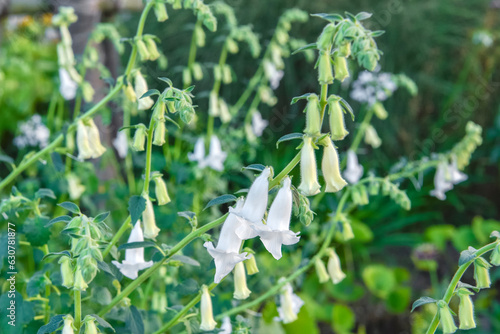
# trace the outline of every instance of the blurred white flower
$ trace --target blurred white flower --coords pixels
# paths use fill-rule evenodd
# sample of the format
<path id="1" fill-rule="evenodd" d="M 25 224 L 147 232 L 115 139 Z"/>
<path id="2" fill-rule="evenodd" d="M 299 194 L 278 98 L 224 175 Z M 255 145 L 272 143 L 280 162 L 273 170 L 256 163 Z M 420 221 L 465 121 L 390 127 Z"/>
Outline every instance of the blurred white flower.
<path id="1" fill-rule="evenodd" d="M 371 105 L 378 101 L 383 101 L 390 97 L 397 88 L 397 86 L 390 73 L 378 73 L 366 71 L 362 71 L 352 85 L 351 98 L 361 103 L 367 103 Z"/>
<path id="2" fill-rule="evenodd" d="M 27 147 L 32 147 L 39 146 L 41 149 L 47 146 L 49 141 L 50 133 L 49 129 L 42 123 L 41 115 L 33 115 L 31 119 L 30 119 L 25 122 L 21 122 L 19 125 L 18 132 L 21 134 L 14 138 L 14 145 L 20 149 Z"/>
<path id="3" fill-rule="evenodd" d="M 240 253 L 242 239 L 238 237 L 235 231 L 241 226 L 242 222 L 237 218 L 237 214 L 243 209 L 243 199 L 239 199 L 235 207 L 229 209 L 229 214 L 224 223 L 221 230 L 217 246 L 215 249 L 212 242 L 205 242 L 204 246 L 212 257 L 214 258 L 216 269 L 214 280 L 215 283 L 219 283 L 224 277 L 232 271 L 237 263 L 249 258 L 247 253 Z"/>
<path id="4" fill-rule="evenodd" d="M 200 330 L 205 331 L 210 331 L 214 330 L 217 323 L 213 317 L 213 310 L 211 298 L 210 293 L 207 286 L 203 284 L 202 289 L 200 308 L 201 310 L 201 319 Z"/>
<path id="5" fill-rule="evenodd" d="M 261 137 L 265 128 L 269 125 L 269 121 L 263 119 L 261 114 L 257 111 L 254 111 L 252 115 L 252 131 L 257 137 Z"/>
<path id="6" fill-rule="evenodd" d="M 119 131 L 121 132 L 118 132 L 116 137 L 113 141 L 113 145 L 115 148 L 117 152 L 119 157 L 123 159 L 127 156 L 128 150 L 128 141 L 126 133 L 123 131 Z"/>
<path id="7" fill-rule="evenodd" d="M 230 317 L 226 316 L 222 319 L 222 325 L 221 325 L 219 334 L 231 334 L 233 333 L 232 328 Z"/>
<path id="8" fill-rule="evenodd" d="M 278 88 L 281 80 L 284 74 L 284 70 L 278 70 L 275 65 L 271 62 L 269 61 L 265 61 L 264 64 L 264 69 L 266 77 L 269 80 L 271 88 L 274 90 Z"/>
<path id="9" fill-rule="evenodd" d="M 138 248 L 126 249 L 125 252 L 125 259 L 121 264 L 117 261 L 111 261 L 120 271 L 123 275 L 131 279 L 137 279 L 139 271 L 150 267 L 153 265 L 153 261 L 145 262 L 144 257 L 144 250 L 143 246 Z M 143 242 L 144 240 L 143 232 L 141 226 L 141 222 L 137 221 L 133 229 L 132 230 L 127 243 L 138 242 Z"/>
<path id="10" fill-rule="evenodd" d="M 363 166 L 358 163 L 358 159 L 356 154 L 353 150 L 349 150 L 347 153 L 347 161 L 346 168 L 343 174 L 344 178 L 351 184 L 355 184 L 359 181 L 363 174 Z"/>
<path id="11" fill-rule="evenodd" d="M 68 190 L 71 200 L 75 200 L 79 199 L 85 190 L 86 188 L 81 183 L 79 177 L 72 173 L 69 173 L 66 177 L 68 184 Z"/>
<path id="12" fill-rule="evenodd" d="M 142 98 L 141 97 L 148 91 L 148 87 L 147 83 L 145 79 L 142 75 L 140 71 L 137 71 L 135 77 L 135 87 L 134 87 L 137 100 L 138 100 L 138 109 L 141 110 L 146 110 L 150 109 L 153 105 L 154 101 L 150 96 Z"/>
<path id="13" fill-rule="evenodd" d="M 210 142 L 209 152 L 208 156 L 205 156 L 205 145 L 203 137 L 198 138 L 195 144 L 194 150 L 192 153 L 188 153 L 188 158 L 190 161 L 194 161 L 198 162 L 198 166 L 201 170 L 206 167 L 209 167 L 217 171 L 224 171 L 224 162 L 227 156 L 226 152 L 222 150 L 221 143 L 217 136 L 212 135 Z"/>
<path id="14" fill-rule="evenodd" d="M 346 276 L 343 272 L 341 268 L 341 263 L 339 258 L 336 252 L 332 249 L 328 249 L 329 260 L 328 261 L 327 266 L 328 274 L 329 274 L 331 279 L 332 279 L 333 284 L 337 284 L 341 282 Z"/>
<path id="15" fill-rule="evenodd" d="M 441 200 L 447 199 L 445 193 L 453 188 L 453 186 L 466 180 L 467 180 L 467 175 L 463 173 L 458 170 L 457 165 L 456 157 L 453 157 L 451 165 L 445 162 L 441 162 L 436 169 L 434 180 L 434 188 L 429 194 Z"/>
<path id="16" fill-rule="evenodd" d="M 70 76 L 66 69 L 60 67 L 59 71 L 60 85 L 59 89 L 62 96 L 65 100 L 71 100 L 75 98 L 78 87 L 78 83 L 73 80 Z"/>
<path id="17" fill-rule="evenodd" d="M 276 318 L 276 320 L 281 321 L 286 324 L 293 322 L 298 319 L 298 314 L 301 308 L 304 304 L 303 300 L 295 294 L 293 293 L 293 289 L 290 283 L 287 283 L 282 289 L 280 297 L 280 305 L 278 308 L 279 317 Z"/>
<path id="18" fill-rule="evenodd" d="M 473 43 L 477 45 L 481 45 L 487 48 L 491 46 L 492 45 L 494 41 L 492 36 L 491 33 L 485 30 L 479 30 L 474 32 L 472 39 Z"/>

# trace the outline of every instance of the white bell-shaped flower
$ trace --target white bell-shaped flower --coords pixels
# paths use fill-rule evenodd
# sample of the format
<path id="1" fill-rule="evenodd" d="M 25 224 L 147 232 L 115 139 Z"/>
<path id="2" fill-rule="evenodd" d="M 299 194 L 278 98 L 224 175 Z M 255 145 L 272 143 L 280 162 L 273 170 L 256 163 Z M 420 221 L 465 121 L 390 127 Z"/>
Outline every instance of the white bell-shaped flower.
<path id="1" fill-rule="evenodd" d="M 85 192 L 86 188 L 84 185 L 82 185 L 79 177 L 72 173 L 68 173 L 66 177 L 68 184 L 68 190 L 70 197 L 72 200 L 76 200 L 80 198 L 83 193 Z"/>
<path id="2" fill-rule="evenodd" d="M 60 68 L 59 71 L 60 85 L 59 90 L 62 96 L 65 100 L 71 100 L 75 98 L 78 87 L 78 83 L 73 80 L 70 76 L 67 70 L 63 68 Z"/>
<path id="3" fill-rule="evenodd" d="M 334 284 L 337 284 L 341 282 L 346 276 L 343 272 L 341 268 L 341 265 L 340 260 L 336 252 L 332 249 L 328 249 L 329 261 L 328 259 L 327 267 L 328 273 Z"/>
<path id="4" fill-rule="evenodd" d="M 233 333 L 232 328 L 230 317 L 226 316 L 222 319 L 222 323 L 221 325 L 219 334 L 231 334 Z"/>
<path id="5" fill-rule="evenodd" d="M 344 171 L 343 175 L 346 180 L 351 184 L 356 184 L 361 178 L 363 174 L 363 166 L 358 163 L 358 159 L 356 153 L 352 150 L 348 150 L 347 155 L 347 161 L 346 168 Z"/>
<path id="6" fill-rule="evenodd" d="M 81 159 L 88 159 L 92 157 L 93 155 L 93 151 L 90 145 L 89 140 L 88 132 L 87 128 L 83 122 L 84 121 L 78 121 L 77 126 L 77 132 L 76 136 L 78 152 L 79 152 L 78 158 Z"/>
<path id="7" fill-rule="evenodd" d="M 205 163 L 205 146 L 203 137 L 199 137 L 196 142 L 194 147 L 194 151 L 192 153 L 188 153 L 188 158 L 191 162 L 192 161 L 198 162 L 198 167 L 202 169 L 206 166 Z"/>
<path id="8" fill-rule="evenodd" d="M 202 288 L 201 301 L 200 310 L 201 308 L 201 319 L 200 330 L 205 331 L 210 331 L 214 330 L 217 323 L 214 319 L 213 315 L 213 311 L 211 298 L 210 293 L 207 286 L 203 284 Z"/>
<path id="9" fill-rule="evenodd" d="M 216 270 L 214 281 L 215 283 L 219 283 L 224 277 L 232 271 L 236 264 L 249 258 L 247 253 L 240 253 L 240 251 L 242 240 L 236 233 L 237 228 L 241 226 L 242 222 L 236 215 L 243 209 L 243 199 L 239 199 L 235 208 L 230 208 L 228 216 L 222 227 L 217 246 L 215 249 L 212 242 L 205 242 L 204 246 L 214 259 Z"/>
<path id="10" fill-rule="evenodd" d="M 126 249 L 125 252 L 125 259 L 120 263 L 117 261 L 111 261 L 120 271 L 123 275 L 131 279 L 137 279 L 139 271 L 150 267 L 153 265 L 153 261 L 146 262 L 144 258 L 144 250 L 143 246 L 138 248 Z M 141 226 L 141 222 L 137 220 L 137 222 L 132 230 L 127 243 L 138 242 L 143 242 L 144 240 L 143 232 Z"/>
<path id="11" fill-rule="evenodd" d="M 224 162 L 227 156 L 226 152 L 222 151 L 221 143 L 218 137 L 213 134 L 210 139 L 210 144 L 209 153 L 206 159 L 206 165 L 215 170 L 220 172 L 224 170 Z"/>
<path id="12" fill-rule="evenodd" d="M 457 164 L 457 160 L 456 156 L 452 156 L 452 163 L 448 165 L 448 171 L 449 175 L 448 176 L 451 182 L 455 185 L 464 181 L 468 179 L 468 176 L 464 173 L 459 171 Z"/>
<path id="13" fill-rule="evenodd" d="M 243 262 L 238 262 L 240 263 L 237 263 L 233 271 L 234 275 L 234 289 L 233 298 L 240 300 L 243 300 L 249 297 L 251 293 L 247 286 L 245 268 Z"/>
<path id="14" fill-rule="evenodd" d="M 365 135 L 364 139 L 365 143 L 371 146 L 375 149 L 381 146 L 382 142 L 380 138 L 377 133 L 376 129 L 370 124 L 369 123 L 365 130 Z"/>
<path id="15" fill-rule="evenodd" d="M 279 316 L 277 320 L 281 320 L 285 324 L 293 322 L 298 319 L 298 314 L 301 308 L 304 303 L 302 299 L 293 293 L 293 289 L 290 283 L 287 283 L 282 289 L 280 297 L 279 296 L 280 301 L 280 305 L 278 309 Z"/>
<path id="16" fill-rule="evenodd" d="M 306 196 L 311 196 L 315 195 L 320 192 L 320 186 L 317 179 L 317 170 L 316 159 L 314 149 L 312 145 L 312 139 L 309 137 L 305 137 L 304 140 L 303 146 L 301 149 L 301 158 L 300 162 L 301 178 L 301 183 L 298 188 L 301 193 Z"/>
<path id="17" fill-rule="evenodd" d="M 299 233 L 296 233 L 289 230 L 290 221 L 292 210 L 292 202 L 293 204 L 292 192 L 290 188 L 291 184 L 290 178 L 286 177 L 283 181 L 283 185 L 271 205 L 267 220 L 267 225 L 263 225 L 266 229 L 262 229 L 259 233 L 260 238 L 266 248 L 273 256 L 277 260 L 282 257 L 281 249 L 282 245 L 291 245 L 296 243 L 300 240 Z"/>
<path id="18" fill-rule="evenodd" d="M 269 121 L 263 119 L 261 113 L 257 111 L 254 111 L 252 115 L 252 124 L 251 126 L 253 134 L 257 137 L 261 137 L 265 128 L 269 125 Z"/>
<path id="19" fill-rule="evenodd" d="M 434 189 L 430 193 L 430 195 L 435 197 L 441 200 L 445 200 L 446 198 L 445 192 L 449 191 L 453 188 L 453 184 L 448 176 L 447 177 L 448 171 L 448 166 L 445 162 L 441 162 L 436 169 L 434 180 Z"/>
<path id="20" fill-rule="evenodd" d="M 259 176 L 255 179 L 250 188 L 244 203 L 242 210 L 238 213 L 237 217 L 240 221 L 241 225 L 236 231 L 237 235 L 244 240 L 250 239 L 256 237 L 265 226 L 262 222 L 267 206 L 268 199 L 270 168 L 266 167 Z"/>
<path id="21" fill-rule="evenodd" d="M 140 98 L 148 91 L 148 86 L 146 81 L 144 77 L 142 75 L 140 71 L 137 71 L 135 77 L 135 91 L 136 97 L 138 101 L 138 109 L 141 110 L 146 110 L 150 109 L 153 105 L 154 104 L 154 100 L 149 96 L 144 98 Z"/>
<path id="22" fill-rule="evenodd" d="M 106 150 L 106 148 L 101 144 L 99 131 L 96 125 L 92 119 L 91 119 L 87 122 L 86 126 L 88 135 L 88 139 L 89 145 L 93 153 L 92 156 L 93 159 L 100 157 Z"/>
<path id="23" fill-rule="evenodd" d="M 155 239 L 158 235 L 160 231 L 156 224 L 154 211 L 152 203 L 150 199 L 146 197 L 146 207 L 142 215 L 144 224 L 144 237 L 146 238 L 155 240 Z"/>
<path id="24" fill-rule="evenodd" d="M 264 68 L 265 74 L 269 82 L 272 89 L 275 90 L 278 88 L 281 80 L 284 75 L 284 71 L 280 70 L 278 70 L 274 64 L 270 61 L 264 61 Z"/>
<path id="25" fill-rule="evenodd" d="M 338 154 L 330 138 L 326 138 L 327 142 L 327 146 L 324 149 L 323 157 L 322 162 L 322 170 L 324 178 L 326 185 L 325 192 L 337 192 L 344 188 L 347 183 L 342 177 L 340 171 Z"/>

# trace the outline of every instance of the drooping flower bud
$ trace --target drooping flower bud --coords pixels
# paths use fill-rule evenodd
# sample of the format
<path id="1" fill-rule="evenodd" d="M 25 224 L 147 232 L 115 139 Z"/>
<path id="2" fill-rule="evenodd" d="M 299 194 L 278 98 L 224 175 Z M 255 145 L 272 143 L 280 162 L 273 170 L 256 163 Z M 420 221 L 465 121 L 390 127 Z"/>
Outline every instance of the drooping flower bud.
<path id="1" fill-rule="evenodd" d="M 99 131 L 96 125 L 92 119 L 90 119 L 87 123 L 86 127 L 87 127 L 89 145 L 92 150 L 93 154 L 92 153 L 92 158 L 97 158 L 101 156 L 106 150 L 106 148 L 101 144 Z"/>
<path id="2" fill-rule="evenodd" d="M 62 285 L 67 288 L 69 289 L 73 287 L 74 283 L 74 275 L 70 257 L 64 256 L 63 256 L 59 259 L 58 263 L 61 264 L 61 269 Z"/>
<path id="3" fill-rule="evenodd" d="M 220 118 L 223 123 L 228 123 L 232 118 L 232 116 L 227 105 L 227 104 L 224 99 L 220 98 L 218 99 L 219 109 L 220 115 L 219 113 Z"/>
<path id="4" fill-rule="evenodd" d="M 340 260 L 337 254 L 334 249 L 328 249 L 327 253 L 329 257 L 328 263 L 327 265 L 328 273 L 333 283 L 333 284 L 337 284 L 341 282 L 346 276 L 343 272 L 341 268 L 341 265 Z"/>
<path id="5" fill-rule="evenodd" d="M 159 52 L 155 41 L 154 38 L 150 37 L 146 38 L 144 38 L 144 42 L 146 47 L 149 54 L 149 60 L 151 60 L 153 61 L 159 58 L 160 57 L 160 53 Z"/>
<path id="6" fill-rule="evenodd" d="M 86 291 L 86 290 L 88 286 L 83 277 L 81 268 L 79 267 L 77 267 L 75 274 L 74 284 L 74 288 L 75 290 Z"/>
<path id="7" fill-rule="evenodd" d="M 496 266 L 500 266 L 500 244 L 497 244 L 497 245 L 494 249 L 491 254 L 490 261 L 490 263 Z"/>
<path id="8" fill-rule="evenodd" d="M 201 311 L 201 321 L 200 330 L 205 331 L 210 331 L 214 330 L 217 323 L 213 318 L 213 314 L 212 303 L 210 293 L 207 286 L 203 284 L 201 295 L 201 303 L 200 307 Z"/>
<path id="9" fill-rule="evenodd" d="M 330 138 L 326 137 L 325 139 L 327 144 L 324 148 L 324 152 L 322 162 L 322 170 L 326 185 L 325 192 L 337 192 L 344 188 L 347 183 L 342 177 L 340 171 L 338 155 L 336 150 Z"/>
<path id="10" fill-rule="evenodd" d="M 81 82 L 82 96 L 85 102 L 89 103 L 93 101 L 94 96 L 95 92 L 92 86 L 89 82 L 85 81 Z"/>
<path id="11" fill-rule="evenodd" d="M 219 100 L 218 97 L 217 92 L 213 91 L 210 93 L 209 100 L 209 115 L 214 116 L 219 116 L 220 114 L 219 108 L 218 105 Z"/>
<path id="12" fill-rule="evenodd" d="M 301 175 L 301 183 L 298 189 L 303 195 L 307 196 L 311 196 L 315 195 L 320 192 L 320 186 L 317 180 L 317 172 L 316 159 L 314 149 L 312 143 L 312 139 L 307 136 L 304 139 L 303 147 L 301 149 L 301 159 L 300 163 Z"/>
<path id="13" fill-rule="evenodd" d="M 316 94 L 312 94 L 307 97 L 308 102 L 304 111 L 306 112 L 306 128 L 304 129 L 304 133 L 312 137 L 319 135 L 321 131 L 320 116 L 320 109 L 318 97 Z"/>
<path id="14" fill-rule="evenodd" d="M 472 292 L 465 288 L 461 288 L 456 292 L 460 299 L 459 308 L 459 323 L 460 321 L 459 329 L 465 330 L 475 328 L 476 324 L 474 318 L 474 307 L 471 298 Z"/>
<path id="15" fill-rule="evenodd" d="M 332 140 L 342 140 L 350 133 L 346 130 L 345 126 L 344 113 L 340 104 L 340 97 L 333 95 L 328 98 L 329 121 L 331 136 Z"/>
<path id="16" fill-rule="evenodd" d="M 137 97 L 135 93 L 134 89 L 130 83 L 128 83 L 124 88 L 124 92 L 127 99 L 132 102 L 136 102 L 137 101 Z"/>
<path id="17" fill-rule="evenodd" d="M 155 239 L 158 235 L 160 231 L 160 230 L 156 225 L 155 216 L 152 203 L 150 199 L 146 197 L 146 207 L 142 215 L 143 220 L 144 224 L 144 237 L 146 238 L 155 240 Z"/>
<path id="18" fill-rule="evenodd" d="M 335 79 L 336 79 L 342 82 L 347 78 L 349 77 L 349 72 L 346 59 L 347 58 L 336 55 L 337 56 L 334 56 Z"/>
<path id="19" fill-rule="evenodd" d="M 478 257 L 474 262 L 474 278 L 476 282 L 476 287 L 480 289 L 488 288 L 491 286 L 491 282 L 489 273 L 489 269 L 491 266 L 484 258 L 480 257 Z"/>
<path id="20" fill-rule="evenodd" d="M 136 42 L 137 50 L 139 54 L 140 58 L 141 61 L 144 62 L 150 59 L 151 57 L 150 53 L 143 39 L 138 39 Z"/>
<path id="21" fill-rule="evenodd" d="M 443 328 L 443 334 L 451 334 L 456 332 L 457 328 L 455 324 L 454 320 L 448 305 L 445 301 L 442 300 L 437 303 L 439 311 L 440 320 Z"/>
<path id="22" fill-rule="evenodd" d="M 247 286 L 245 270 L 245 266 L 242 262 L 238 262 L 233 270 L 234 274 L 234 289 L 233 298 L 240 300 L 244 300 L 244 299 L 248 298 L 251 293 Z"/>
<path id="23" fill-rule="evenodd" d="M 315 214 L 310 208 L 310 202 L 308 198 L 302 194 L 299 194 L 299 203 L 298 207 L 295 207 L 295 215 L 298 215 L 299 219 L 304 226 L 309 226 L 312 221 L 314 218 L 314 214 Z"/>
<path id="24" fill-rule="evenodd" d="M 85 333 L 83 334 L 98 334 L 98 332 L 95 321 L 97 320 L 93 317 L 89 315 L 88 315 L 84 318 L 83 323 L 85 326 Z"/>
<path id="25" fill-rule="evenodd" d="M 95 277 L 98 271 L 97 262 L 91 255 L 86 255 L 81 258 L 79 258 L 79 263 L 81 263 L 81 269 L 82 275 L 86 283 L 87 282 L 91 282 Z"/>
<path id="26" fill-rule="evenodd" d="M 334 79 L 332 66 L 330 54 L 328 51 L 319 51 L 318 76 L 319 85 L 332 84 Z"/>
<path id="27" fill-rule="evenodd" d="M 351 224 L 350 225 L 349 221 L 343 221 L 339 223 L 342 225 L 341 237 L 342 235 L 342 240 L 345 242 L 354 238 L 354 235 Z"/>
<path id="28" fill-rule="evenodd" d="M 256 259 L 254 254 L 250 254 L 249 257 L 250 255 L 249 259 L 245 260 L 244 262 L 246 269 L 248 275 L 253 275 L 259 272 L 259 270 L 257 264 Z"/>
<path id="29" fill-rule="evenodd" d="M 200 64 L 198 63 L 193 63 L 192 66 L 191 70 L 194 78 L 195 80 L 199 81 L 203 79 L 203 72 Z"/>
<path id="30" fill-rule="evenodd" d="M 66 175 L 66 179 L 68 183 L 68 190 L 71 200 L 75 200 L 79 199 L 86 189 L 86 187 L 81 184 L 80 178 L 73 173 L 70 173 Z"/>
<path id="31" fill-rule="evenodd" d="M 324 283 L 328 281 L 330 278 L 328 274 L 327 270 L 322 260 L 318 257 L 315 261 L 315 267 L 318 278 L 320 283 Z"/>
<path id="32" fill-rule="evenodd" d="M 381 102 L 377 102 L 370 108 L 372 108 L 374 113 L 379 119 L 383 120 L 387 118 L 388 116 L 388 114 L 386 110 Z"/>
<path id="33" fill-rule="evenodd" d="M 158 205 L 164 205 L 170 202 L 171 200 L 168 194 L 167 188 L 161 174 L 160 174 L 152 180 L 155 182 L 155 192 L 156 198 L 158 202 Z"/>
<path id="34" fill-rule="evenodd" d="M 81 159 L 87 159 L 91 158 L 93 154 L 93 150 L 90 146 L 89 141 L 87 128 L 84 124 L 83 121 L 78 121 L 77 126 L 77 133 L 76 137 L 77 141 L 77 146 L 79 153 L 78 158 Z"/>
<path id="35" fill-rule="evenodd" d="M 143 124 L 139 124 L 136 129 L 133 140 L 132 148 L 136 151 L 144 151 L 145 149 L 145 145 L 147 133 L 147 129 L 146 128 Z"/>
<path id="36" fill-rule="evenodd" d="M 140 71 L 137 71 L 135 75 L 135 92 L 138 102 L 138 109 L 141 110 L 146 110 L 150 109 L 153 105 L 154 104 L 154 100 L 149 96 L 142 98 L 141 98 L 148 90 L 148 88 L 147 83 L 145 79 L 142 75 Z"/>
<path id="37" fill-rule="evenodd" d="M 364 139 L 365 143 L 371 146 L 375 149 L 379 147 L 381 147 L 380 146 L 382 142 L 375 129 L 372 125 L 368 124 L 365 131 L 365 135 Z"/>
<path id="38" fill-rule="evenodd" d="M 74 330 L 75 330 L 73 323 L 74 321 L 73 317 L 69 314 L 63 317 L 64 321 L 63 324 L 63 328 L 61 334 L 74 334 Z"/>
<path id="39" fill-rule="evenodd" d="M 353 150 L 349 150 L 347 153 L 347 161 L 346 168 L 344 171 L 343 175 L 346 180 L 351 184 L 355 184 L 359 181 L 363 174 L 363 170 L 364 170 L 363 166 L 358 163 L 358 159 L 356 154 Z M 378 186 L 378 183 L 372 183 L 377 186 Z"/>
<path id="40" fill-rule="evenodd" d="M 156 124 L 153 137 L 153 144 L 158 146 L 162 146 L 167 141 L 165 140 L 166 130 L 165 121 L 160 121 L 156 123 Z"/>
<path id="41" fill-rule="evenodd" d="M 346 58 L 350 56 L 351 54 L 351 43 L 349 42 L 347 42 L 338 47 L 338 55 L 342 57 L 346 57 Z"/>
<path id="42" fill-rule="evenodd" d="M 186 86 L 188 86 L 192 83 L 192 79 L 191 72 L 189 68 L 185 68 L 182 73 L 183 80 L 183 84 Z"/>
<path id="43" fill-rule="evenodd" d="M 239 49 L 237 42 L 232 38 L 227 38 L 225 44 L 226 47 L 229 52 L 233 54 L 238 53 Z"/>
<path id="44" fill-rule="evenodd" d="M 280 307 L 278 307 L 279 319 L 283 321 L 285 324 L 293 322 L 298 319 L 298 314 L 301 308 L 304 303 L 300 297 L 293 293 L 293 289 L 290 283 L 288 283 L 281 289 L 280 302 Z"/>
<path id="45" fill-rule="evenodd" d="M 151 267 L 154 263 L 151 261 L 146 262 L 144 258 L 144 250 L 143 246 L 138 248 L 126 249 L 125 252 L 125 258 L 121 264 L 117 261 L 111 261 L 120 271 L 123 275 L 131 279 L 137 279 L 139 271 Z M 129 236 L 128 243 L 137 242 L 143 242 L 144 238 L 140 220 L 136 222 L 136 223 Z"/>
<path id="46" fill-rule="evenodd" d="M 229 84 L 233 81 L 231 68 L 230 65 L 225 64 L 222 69 L 222 80 L 224 84 Z"/>
<path id="47" fill-rule="evenodd" d="M 335 34 L 336 30 L 336 25 L 333 23 L 329 23 L 331 24 L 326 25 L 317 40 L 316 44 L 318 49 L 324 51 L 330 50 L 332 46 L 333 42 L 333 38 Z"/>
<path id="48" fill-rule="evenodd" d="M 166 6 L 164 3 L 160 2 L 155 2 L 154 7 L 155 16 L 156 16 L 158 22 L 163 22 L 168 19 L 168 15 L 167 11 Z"/>
<path id="49" fill-rule="evenodd" d="M 165 120 L 165 116 L 166 106 L 165 101 L 164 101 L 162 96 L 160 96 L 157 101 L 155 107 L 154 106 L 153 117 L 159 122 L 164 122 Z"/>

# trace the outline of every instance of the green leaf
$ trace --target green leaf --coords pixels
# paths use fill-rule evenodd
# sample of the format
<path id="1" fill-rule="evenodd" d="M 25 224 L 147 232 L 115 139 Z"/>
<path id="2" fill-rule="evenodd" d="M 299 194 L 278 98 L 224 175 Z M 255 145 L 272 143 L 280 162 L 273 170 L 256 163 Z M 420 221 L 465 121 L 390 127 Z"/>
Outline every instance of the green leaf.
<path id="1" fill-rule="evenodd" d="M 261 164 L 252 164 L 248 166 L 242 168 L 242 170 L 253 170 L 261 172 L 265 169 L 265 166 Z"/>
<path id="2" fill-rule="evenodd" d="M 390 292 L 394 289 L 397 284 L 396 279 L 394 273 L 392 269 L 384 265 L 376 265 L 369 265 L 365 267 L 362 273 L 362 277 L 365 284 L 372 294 L 382 299 L 386 299 Z"/>
<path id="3" fill-rule="evenodd" d="M 158 79 L 166 83 L 171 87 L 173 86 L 173 85 L 172 81 L 168 78 L 164 77 L 158 77 Z"/>
<path id="4" fill-rule="evenodd" d="M 411 294 L 411 289 L 408 287 L 399 287 L 390 292 L 388 296 L 386 301 L 386 305 L 389 311 L 396 314 L 406 312 L 410 302 Z"/>
<path id="5" fill-rule="evenodd" d="M 144 241 L 140 242 L 132 242 L 120 245 L 118 248 L 119 251 L 126 249 L 144 248 L 155 247 L 156 249 L 157 245 L 154 242 L 150 241 Z"/>
<path id="6" fill-rule="evenodd" d="M 333 328 L 339 333 L 346 333 L 351 332 L 355 324 L 355 315 L 351 308 L 348 306 L 340 304 L 334 304 L 332 311 L 332 317 L 331 319 Z"/>
<path id="7" fill-rule="evenodd" d="M 195 86 L 193 85 L 191 86 L 190 86 L 183 90 L 185 92 L 189 93 L 194 90 Z"/>
<path id="8" fill-rule="evenodd" d="M 0 155 L 0 162 L 5 162 L 10 164 L 14 164 L 14 160 L 10 157 L 6 155 Z"/>
<path id="9" fill-rule="evenodd" d="M 292 55 L 308 50 L 312 49 L 316 49 L 317 47 L 316 43 L 312 43 L 305 45 L 299 48 L 292 52 Z"/>
<path id="10" fill-rule="evenodd" d="M 41 188 L 35 194 L 35 198 L 39 198 L 48 197 L 54 199 L 56 199 L 56 197 L 54 193 L 51 189 Z"/>
<path id="11" fill-rule="evenodd" d="M 171 118 L 170 117 L 165 115 L 165 117 L 164 115 L 165 119 L 172 123 L 178 128 L 180 128 L 180 125 Z"/>
<path id="12" fill-rule="evenodd" d="M 295 104 L 297 102 L 302 99 L 306 99 L 313 93 L 305 93 L 307 94 L 303 94 L 303 95 L 292 98 L 291 104 Z"/>
<path id="13" fill-rule="evenodd" d="M 105 328 L 109 328 L 113 330 L 113 332 L 115 332 L 114 328 L 106 321 L 97 315 L 95 314 L 89 314 L 93 317 L 94 317 L 101 327 Z"/>
<path id="14" fill-rule="evenodd" d="M 369 34 L 373 37 L 378 37 L 384 34 L 386 32 L 382 30 L 376 30 L 378 31 L 373 31 Z"/>
<path id="15" fill-rule="evenodd" d="M 181 212 L 177 212 L 178 216 L 183 217 L 191 221 L 192 219 L 196 217 L 196 214 L 194 212 L 188 211 L 183 211 Z"/>
<path id="16" fill-rule="evenodd" d="M 146 199 L 141 196 L 140 196 L 135 195 L 130 198 L 129 203 L 128 210 L 130 214 L 131 218 L 131 224 L 134 225 L 140 217 L 144 211 L 146 207 Z"/>
<path id="17" fill-rule="evenodd" d="M 333 23 L 338 22 L 343 20 L 343 18 L 341 15 L 337 14 L 330 14 L 320 13 L 318 14 L 311 14 L 311 16 L 316 17 L 318 17 L 331 22 Z"/>
<path id="18" fill-rule="evenodd" d="M 237 197 L 233 195 L 229 194 L 225 194 L 225 195 L 220 196 L 210 201 L 209 202 L 205 207 L 203 210 L 205 210 L 215 205 L 219 205 L 227 203 L 236 201 L 237 199 Z"/>
<path id="19" fill-rule="evenodd" d="M 154 95 L 161 95 L 161 93 L 156 89 L 150 89 L 139 98 L 140 99 Z"/>
<path id="20" fill-rule="evenodd" d="M 412 312 L 418 307 L 424 305 L 424 304 L 435 303 L 438 301 L 431 297 L 423 296 L 425 297 L 421 297 L 413 303 L 411 311 Z"/>
<path id="21" fill-rule="evenodd" d="M 66 251 L 56 252 L 52 252 L 45 255 L 42 259 L 42 261 L 49 257 L 54 256 L 64 255 L 65 256 L 71 257 L 71 253 L 69 251 L 65 250 Z"/>
<path id="22" fill-rule="evenodd" d="M 476 250 L 471 250 L 469 246 L 469 249 L 461 252 L 459 260 L 459 266 L 461 266 L 466 263 L 472 260 L 476 257 Z"/>
<path id="23" fill-rule="evenodd" d="M 142 317 L 140 313 L 136 307 L 132 305 L 131 307 L 130 305 L 129 311 L 126 318 L 126 326 L 130 332 L 132 334 L 141 334 L 145 333 L 144 329 L 144 325 Z"/>
<path id="24" fill-rule="evenodd" d="M 71 221 L 72 219 L 73 218 L 67 215 L 63 215 L 55 218 L 49 221 L 45 226 L 46 227 L 48 227 L 54 224 L 59 222 L 63 222 L 67 223 Z"/>
<path id="25" fill-rule="evenodd" d="M 355 118 L 353 110 L 347 102 L 342 98 L 340 98 L 339 102 L 342 106 L 344 110 L 345 111 L 349 112 L 351 116 L 353 122 L 355 119 Z"/>
<path id="26" fill-rule="evenodd" d="M 285 135 L 278 139 L 278 140 L 276 143 L 276 148 L 278 148 L 278 147 L 281 142 L 288 141 L 296 139 L 301 139 L 305 136 L 304 135 L 303 133 L 293 133 Z"/>
<path id="27" fill-rule="evenodd" d="M 62 203 L 56 204 L 59 206 L 75 214 L 81 213 L 79 208 L 76 204 L 72 202 L 67 201 Z"/>
<path id="28" fill-rule="evenodd" d="M 356 20 L 360 21 L 365 20 L 371 17 L 372 15 L 371 13 L 365 12 L 361 12 L 359 13 L 355 16 Z"/>
<path id="29" fill-rule="evenodd" d="M 94 217 L 93 221 L 97 223 L 102 222 L 109 216 L 110 212 L 108 211 L 109 212 L 104 212 L 100 214 L 95 217 Z"/>
<path id="30" fill-rule="evenodd" d="M 51 233 L 49 229 L 45 227 L 48 221 L 48 219 L 40 217 L 36 217 L 35 219 L 27 219 L 22 227 L 22 230 L 28 242 L 30 242 L 31 246 L 35 247 L 39 247 L 45 245 L 49 241 Z"/>
<path id="31" fill-rule="evenodd" d="M 171 260 L 173 260 L 181 262 L 185 264 L 196 266 L 200 266 L 200 263 L 194 259 L 190 257 L 182 255 L 176 254 L 171 257 Z"/>
<path id="32" fill-rule="evenodd" d="M 64 315 L 60 314 L 61 315 L 56 315 L 52 317 L 48 323 L 39 328 L 37 332 L 37 334 L 49 334 L 56 331 L 61 325 Z"/>

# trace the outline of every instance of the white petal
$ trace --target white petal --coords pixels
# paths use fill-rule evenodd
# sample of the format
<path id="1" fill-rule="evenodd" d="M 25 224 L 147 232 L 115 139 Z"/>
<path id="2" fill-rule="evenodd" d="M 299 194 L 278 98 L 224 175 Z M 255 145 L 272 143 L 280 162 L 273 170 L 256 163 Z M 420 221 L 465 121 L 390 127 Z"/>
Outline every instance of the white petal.
<path id="1" fill-rule="evenodd" d="M 256 178 L 250 188 L 243 207 L 239 215 L 249 221 L 255 223 L 261 222 L 264 216 L 267 206 L 270 169 L 267 166 L 262 172 L 260 176 Z"/>

